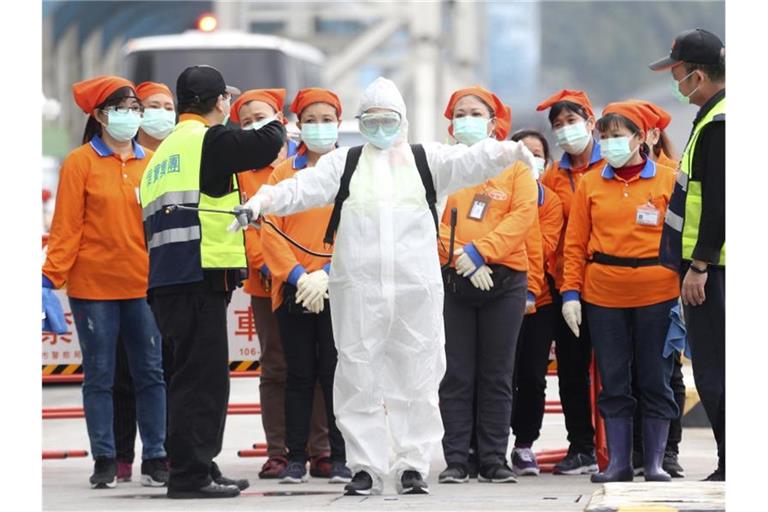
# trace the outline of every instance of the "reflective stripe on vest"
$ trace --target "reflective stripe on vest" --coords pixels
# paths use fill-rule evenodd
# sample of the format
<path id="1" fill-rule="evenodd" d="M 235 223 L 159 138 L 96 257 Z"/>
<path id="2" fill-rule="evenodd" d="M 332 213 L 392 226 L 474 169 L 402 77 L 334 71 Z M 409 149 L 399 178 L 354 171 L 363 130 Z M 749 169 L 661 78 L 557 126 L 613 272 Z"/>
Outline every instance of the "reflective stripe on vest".
<path id="1" fill-rule="evenodd" d="M 678 174 L 685 176 L 679 178 L 678 182 L 687 192 L 685 196 L 685 210 L 682 227 L 677 230 L 682 232 L 682 258 L 690 261 L 698 239 L 699 224 L 701 217 L 701 182 L 696 180 L 692 179 L 692 162 L 698 140 L 702 130 L 706 125 L 725 115 L 725 98 L 722 98 L 696 125 L 680 161 L 680 169 Z M 725 243 L 721 249 L 718 265 L 725 265 L 726 250 Z"/>
<path id="2" fill-rule="evenodd" d="M 210 197 L 200 191 L 200 169 L 203 140 L 208 128 L 195 119 L 180 122 L 156 150 L 146 169 L 141 181 L 140 194 L 146 239 L 150 257 L 150 288 L 172 284 L 195 282 L 203 279 L 202 269 L 235 269 L 247 267 L 243 232 L 231 233 L 226 230 L 233 217 L 221 214 L 176 210 L 167 213 L 165 207 L 175 204 L 230 210 L 241 203 L 235 175 L 232 179 L 232 190 L 221 197 Z"/>

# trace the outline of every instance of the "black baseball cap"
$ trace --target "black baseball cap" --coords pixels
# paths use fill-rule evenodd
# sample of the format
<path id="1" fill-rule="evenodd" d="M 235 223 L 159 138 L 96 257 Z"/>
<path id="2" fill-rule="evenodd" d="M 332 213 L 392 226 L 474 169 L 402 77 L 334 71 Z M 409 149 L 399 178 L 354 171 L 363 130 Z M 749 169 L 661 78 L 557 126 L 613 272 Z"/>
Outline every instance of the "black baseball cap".
<path id="1" fill-rule="evenodd" d="M 234 87 L 226 85 L 223 77 L 217 69 L 211 66 L 205 65 L 189 66 L 178 76 L 176 87 L 176 92 L 179 104 L 182 105 L 198 103 L 227 92 L 233 95 L 240 95 L 240 90 Z"/>
<path id="2" fill-rule="evenodd" d="M 718 63 L 724 47 L 723 42 L 714 34 L 708 31 L 698 28 L 680 33 L 674 40 L 671 51 L 669 56 L 661 59 L 649 64 L 650 69 L 656 71 L 666 70 L 682 62 L 709 65 Z"/>

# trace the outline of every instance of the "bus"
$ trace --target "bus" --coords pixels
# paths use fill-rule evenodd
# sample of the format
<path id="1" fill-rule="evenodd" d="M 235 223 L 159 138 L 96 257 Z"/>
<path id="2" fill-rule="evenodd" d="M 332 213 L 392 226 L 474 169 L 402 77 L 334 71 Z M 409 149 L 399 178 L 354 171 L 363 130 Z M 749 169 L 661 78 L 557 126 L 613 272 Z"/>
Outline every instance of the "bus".
<path id="1" fill-rule="evenodd" d="M 129 40 L 123 47 L 125 68 L 123 76 L 137 84 L 146 81 L 166 83 L 174 91 L 178 75 L 188 66 L 206 64 L 218 68 L 228 84 L 243 90 L 258 88 L 285 88 L 290 99 L 303 87 L 323 87 L 321 71 L 325 58 L 321 51 L 310 45 L 275 36 L 234 31 L 212 31 L 190 30 L 180 34 L 145 37 Z"/>

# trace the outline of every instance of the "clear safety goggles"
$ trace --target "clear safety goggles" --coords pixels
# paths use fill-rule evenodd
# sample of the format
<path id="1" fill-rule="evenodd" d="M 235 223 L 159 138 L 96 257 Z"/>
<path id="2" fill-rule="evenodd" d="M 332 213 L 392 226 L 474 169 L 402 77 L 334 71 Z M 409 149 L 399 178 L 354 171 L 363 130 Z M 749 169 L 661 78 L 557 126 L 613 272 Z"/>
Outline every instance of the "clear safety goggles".
<path id="1" fill-rule="evenodd" d="M 401 123 L 401 119 L 400 115 L 394 112 L 387 112 L 383 113 L 367 113 L 360 115 L 359 122 L 361 130 L 370 133 L 378 132 L 380 128 L 385 135 L 393 135 L 399 130 Z"/>

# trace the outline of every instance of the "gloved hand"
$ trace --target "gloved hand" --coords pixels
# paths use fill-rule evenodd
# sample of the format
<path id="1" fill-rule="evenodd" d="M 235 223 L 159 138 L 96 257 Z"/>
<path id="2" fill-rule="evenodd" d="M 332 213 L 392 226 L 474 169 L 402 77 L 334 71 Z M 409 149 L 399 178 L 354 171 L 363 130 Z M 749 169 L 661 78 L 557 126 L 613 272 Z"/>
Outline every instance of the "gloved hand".
<path id="1" fill-rule="evenodd" d="M 459 257 L 456 260 L 455 268 L 457 273 L 462 276 L 467 277 L 477 270 L 477 267 L 468 254 L 461 247 L 454 252 L 454 254 Z"/>
<path id="2" fill-rule="evenodd" d="M 579 327 L 582 321 L 581 302 L 578 300 L 572 300 L 563 302 L 562 309 L 562 313 L 566 323 L 572 331 L 576 337 L 579 337 Z"/>
<path id="3" fill-rule="evenodd" d="M 323 312 L 325 303 L 325 300 L 329 298 L 327 293 L 322 296 L 322 297 L 304 307 L 309 311 L 315 314 L 319 314 Z"/>
<path id="4" fill-rule="evenodd" d="M 537 176 L 537 170 L 536 161 L 532 153 L 522 141 L 512 142 L 514 141 L 505 141 L 504 144 L 508 154 L 515 160 L 521 161 L 528 166 L 534 178 Z"/>
<path id="5" fill-rule="evenodd" d="M 494 272 L 487 265 L 483 265 L 474 272 L 469 279 L 472 284 L 477 288 L 485 291 L 489 291 L 494 285 L 491 275 Z"/>
<path id="6" fill-rule="evenodd" d="M 43 277 L 42 300 L 42 331 L 48 332 L 52 332 L 56 334 L 62 334 L 67 332 L 67 326 L 62 307 L 58 298 L 53 291 L 53 285 L 47 278 Z"/>
<path id="7" fill-rule="evenodd" d="M 301 303 L 303 307 L 310 309 L 310 305 L 324 298 L 327 292 L 329 276 L 324 270 L 320 270 L 302 275 L 297 282 L 296 303 Z M 317 309 L 317 305 L 313 305 Z"/>
<path id="8" fill-rule="evenodd" d="M 227 229 L 230 232 L 236 232 L 242 229 L 247 229 L 249 226 L 258 227 L 257 220 L 264 209 L 268 207 L 271 203 L 269 194 L 259 192 L 251 197 L 246 203 L 240 206 L 237 210 L 248 210 L 248 214 L 251 219 L 250 224 L 244 225 L 242 224 L 240 219 L 236 218 L 229 226 Z"/>

